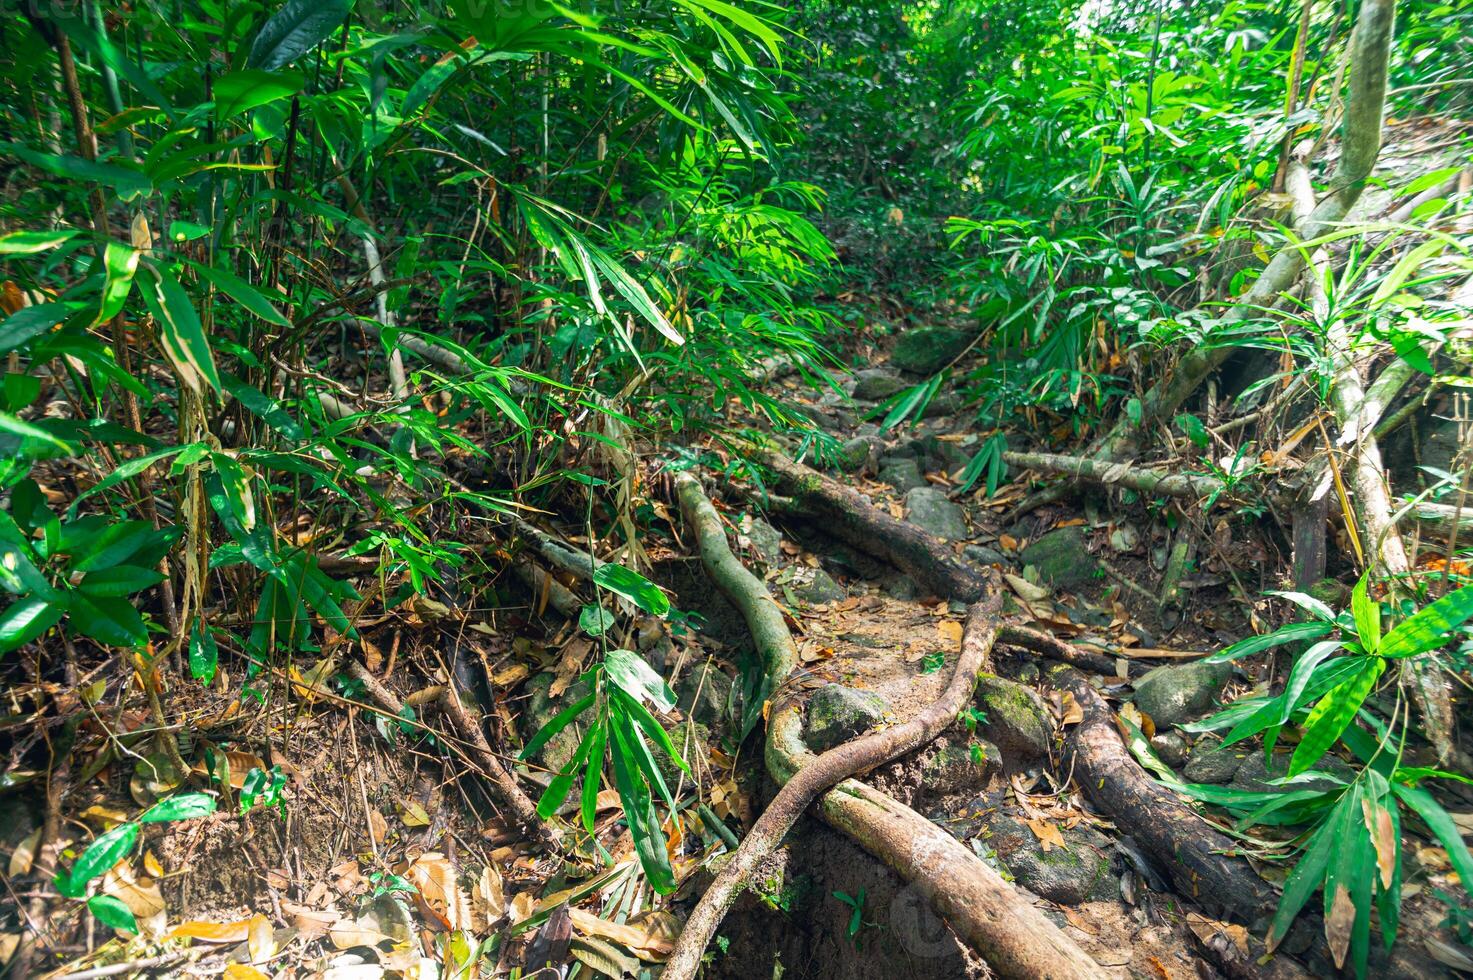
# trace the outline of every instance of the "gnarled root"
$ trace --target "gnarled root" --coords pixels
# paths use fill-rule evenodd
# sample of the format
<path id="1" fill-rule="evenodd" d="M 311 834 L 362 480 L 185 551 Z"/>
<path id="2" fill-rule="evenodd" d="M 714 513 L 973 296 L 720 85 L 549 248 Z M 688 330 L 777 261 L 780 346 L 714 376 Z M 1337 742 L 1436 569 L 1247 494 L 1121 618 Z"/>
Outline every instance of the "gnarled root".
<path id="1" fill-rule="evenodd" d="M 1227 856 L 1236 849 L 1232 840 L 1213 828 L 1173 792 L 1154 781 L 1131 756 L 1118 731 L 1113 712 L 1081 673 L 1063 666 L 1049 673 L 1054 683 L 1071 694 L 1084 713 L 1084 720 L 1072 730 L 1066 745 L 1066 765 L 1091 801 L 1131 835 L 1170 877 L 1176 891 L 1214 913 L 1252 923 L 1271 915 L 1278 899 L 1273 890 L 1244 861 Z"/>
<path id="2" fill-rule="evenodd" d="M 766 757 L 769 771 L 783 787 L 690 916 L 662 975 L 670 980 L 686 980 L 694 975 L 709 939 L 761 860 L 775 849 L 804 810 L 822 792 L 820 814 L 913 882 L 998 972 L 1006 976 L 1098 977 L 1100 969 L 1032 905 L 960 843 L 905 806 L 847 777 L 881 764 L 929 742 L 955 719 L 969 698 L 976 675 L 988 664 L 997 628 L 1000 592 L 994 587 L 969 612 L 958 668 L 940 698 L 910 722 L 851 741 L 816 757 L 801 742 L 801 713 L 794 702 L 777 707 L 769 731 Z M 765 586 L 732 555 L 718 517 L 693 477 L 680 473 L 675 481 L 683 512 L 696 531 L 705 569 L 746 618 L 767 664 L 769 688 L 776 688 L 795 661 L 792 639 Z"/>
<path id="3" fill-rule="evenodd" d="M 776 475 L 780 488 L 790 493 L 793 506 L 822 525 L 824 532 L 865 553 L 896 566 L 937 595 L 972 603 L 986 592 L 987 580 L 980 569 L 955 557 L 948 543 L 875 507 L 868 498 L 814 470 L 774 452 L 756 450 L 758 459 Z"/>

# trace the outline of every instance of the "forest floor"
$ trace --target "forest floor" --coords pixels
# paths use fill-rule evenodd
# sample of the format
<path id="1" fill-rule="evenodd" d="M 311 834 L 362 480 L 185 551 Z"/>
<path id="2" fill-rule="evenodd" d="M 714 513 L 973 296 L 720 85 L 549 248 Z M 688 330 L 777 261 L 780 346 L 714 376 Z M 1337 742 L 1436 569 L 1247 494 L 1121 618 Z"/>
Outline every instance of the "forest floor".
<path id="1" fill-rule="evenodd" d="M 611 788 L 600 792 L 598 833 L 612 865 L 584 838 L 562 860 L 499 820 L 480 787 L 474 753 L 434 718 L 399 720 L 328 684 L 329 666 L 278 677 L 265 706 L 235 700 L 228 676 L 193 697 L 185 758 L 226 751 L 236 794 L 249 770 L 276 767 L 287 777 L 279 803 L 146 830 L 139 866 L 119 863 L 102 885 L 134 909 L 144 937 L 125 945 L 88 919 L 55 976 L 131 962 L 167 975 L 427 977 L 455 960 L 433 937 L 448 930 L 490 942 L 500 970 L 577 962 L 604 973 L 637 973 L 662 961 L 727 845 L 691 806 L 667 825 L 679 888 L 673 903 L 658 899 L 642 879 Z M 1258 790 L 1283 770 L 1282 754 L 1266 766 L 1256 741 L 1215 752 L 1216 739 L 1180 728 L 1269 678 L 1269 655 L 1226 668 L 1196 661 L 1272 622 L 1249 597 L 1285 585 L 1286 561 L 1251 523 L 1172 528 L 1164 513 L 1108 495 L 1018 512 L 1026 483 L 954 493 L 978 438 L 952 392 L 941 391 L 924 421 L 883 434 L 871 420 L 876 404 L 910 381 L 888 362 L 888 340 L 866 333 L 846 355 L 871 366 L 819 399 L 795 378 L 773 382 L 847 447 L 838 475 L 883 512 L 927 530 L 964 563 L 998 568 L 1007 587 L 1004 616 L 1094 653 L 1092 685 L 1148 735 L 1154 752 L 1189 781 Z M 1140 831 L 1091 803 L 1062 750 L 1084 712 L 1035 654 L 1001 645 L 969 711 L 932 744 L 869 773 L 865 780 L 934 821 L 1012 883 L 1110 976 L 1210 976 L 1226 962 L 1260 976 L 1247 924 L 1209 913 L 1211 897 L 1174 894 L 1169 871 L 1134 838 Z M 912 577 L 829 536 L 823 525 L 760 508 L 761 496 L 733 485 L 716 496 L 740 552 L 788 614 L 802 664 L 774 698 L 808 697 L 806 739 L 815 751 L 913 716 L 945 686 L 961 644 L 966 604 L 930 593 Z M 986 977 L 989 968 L 934 912 L 923 888 L 902 879 L 843 835 L 806 816 L 723 924 L 708 958 L 708 976 Z M 729 833 L 750 826 L 773 792 L 757 749 L 738 750 L 743 722 L 760 730 L 763 711 L 741 703 L 752 640 L 739 614 L 705 577 L 656 459 L 641 486 L 659 519 L 644 546 L 674 606 L 701 626 L 692 632 L 645 620 L 628 637 L 680 695 L 672 731 L 694 774 L 671 772 L 677 799 L 691 800 L 691 778 Z M 546 590 L 517 605 L 421 600 L 359 623 L 361 664 L 409 706 L 423 707 L 468 666 L 494 695 L 482 708 L 491 744 L 511 751 L 567 704 L 593 645 L 551 608 Z M 114 826 L 184 780 L 163 759 L 129 750 L 73 776 L 66 832 L 80 840 Z M 1433 976 L 1462 954 L 1447 939 L 1433 891 L 1451 886 L 1446 855 L 1429 840 L 1412 849 L 1397 955 L 1372 967 L 1389 976 Z M 0 796 L 10 875 L 23 874 L 41 819 L 32 799 Z M 521 779 L 533 796 L 578 744 L 573 729 L 553 737 Z M 1161 595 L 1173 534 L 1191 534 L 1202 550 L 1166 603 Z M 1271 882 L 1285 877 L 1271 834 L 1253 835 L 1238 854 Z M 82 736 L 96 744 L 106 729 L 147 734 L 147 715 L 84 722 Z M 1284 947 L 1324 967 L 1321 939 L 1306 925 Z M 1473 796 L 1453 790 L 1454 807 L 1473 811 Z M 549 527 L 577 545 L 577 527 Z"/>

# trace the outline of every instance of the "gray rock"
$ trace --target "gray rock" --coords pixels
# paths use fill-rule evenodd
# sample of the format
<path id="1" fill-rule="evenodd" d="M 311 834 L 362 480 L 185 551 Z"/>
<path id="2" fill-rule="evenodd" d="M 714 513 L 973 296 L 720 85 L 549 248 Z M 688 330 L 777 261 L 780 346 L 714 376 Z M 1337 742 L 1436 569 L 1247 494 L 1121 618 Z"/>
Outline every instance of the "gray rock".
<path id="1" fill-rule="evenodd" d="M 920 778 L 922 786 L 928 793 L 939 796 L 963 793 L 974 794 L 982 789 L 992 776 L 1002 772 L 1002 757 L 998 747 L 984 740 L 970 742 L 955 742 L 944 738 L 938 740 L 923 759 Z"/>
<path id="2" fill-rule="evenodd" d="M 576 681 L 556 699 L 549 698 L 549 691 L 555 678 L 552 673 L 543 673 L 534 676 L 527 681 L 524 689 L 529 695 L 517 721 L 519 731 L 524 740 L 530 739 L 561 711 L 588 693 L 588 686 L 582 681 Z M 559 770 L 570 761 L 577 750 L 584 728 L 576 719 L 555 734 L 535 753 L 530 757 L 530 761 L 551 770 Z"/>
<path id="3" fill-rule="evenodd" d="M 831 683 L 817 690 L 808 702 L 805 731 L 805 742 L 815 752 L 821 752 L 847 741 L 871 728 L 882 720 L 890 709 L 888 703 L 876 693 Z"/>
<path id="4" fill-rule="evenodd" d="M 911 327 L 902 332 L 891 353 L 890 363 L 898 369 L 916 374 L 931 374 L 939 370 L 961 353 L 972 339 L 969 335 L 946 327 Z"/>
<path id="5" fill-rule="evenodd" d="M 921 418 L 929 419 L 956 414 L 963 408 L 963 400 L 960 395 L 950 391 L 944 391 L 936 394 L 922 411 Z"/>
<path id="6" fill-rule="evenodd" d="M 769 565 L 774 565 L 780 562 L 782 557 L 780 532 L 763 520 L 754 518 L 750 522 L 746 535 L 753 548 L 764 562 Z"/>
<path id="7" fill-rule="evenodd" d="M 1053 741 L 1053 724 L 1047 709 L 1040 696 L 1030 687 L 997 676 L 985 675 L 978 680 L 976 697 L 988 720 L 980 727 L 985 736 L 999 748 L 1009 765 L 1016 766 L 1047 758 Z"/>
<path id="8" fill-rule="evenodd" d="M 1158 729 L 1180 724 L 1205 714 L 1212 706 L 1215 697 L 1232 674 L 1231 664 L 1196 663 L 1163 666 L 1153 669 L 1134 682 L 1134 701 L 1138 708 L 1150 717 Z"/>
<path id="9" fill-rule="evenodd" d="M 733 686 L 732 678 L 708 663 L 704 663 L 682 674 L 677 681 L 674 689 L 677 696 L 677 706 L 686 716 L 713 730 L 722 727 L 727 717 L 727 706 Z"/>
<path id="10" fill-rule="evenodd" d="M 873 368 L 859 371 L 856 375 L 856 382 L 852 392 L 852 397 L 857 400 L 872 401 L 881 401 L 888 398 L 910 385 L 892 372 L 884 369 Z"/>
<path id="11" fill-rule="evenodd" d="M 1261 748 L 1254 747 L 1247 755 L 1234 776 L 1230 785 L 1235 788 L 1253 792 L 1275 791 L 1284 788 L 1270 784 L 1270 780 L 1285 778 L 1287 774 L 1291 753 L 1275 753 L 1270 761 L 1266 763 Z M 1326 756 L 1319 761 L 1311 772 L 1324 772 L 1346 781 L 1354 780 L 1357 770 L 1336 756 Z M 1294 790 L 1304 789 L 1330 790 L 1339 785 L 1330 779 L 1312 779 L 1305 782 L 1292 784 Z"/>
<path id="12" fill-rule="evenodd" d="M 1165 763 L 1172 768 L 1180 768 L 1188 759 L 1188 747 L 1185 739 L 1180 733 L 1172 731 L 1157 734 L 1151 738 L 1150 743 L 1157 756 Z"/>
<path id="13" fill-rule="evenodd" d="M 863 468 L 875 455 L 879 443 L 876 438 L 868 436 L 858 436 L 845 442 L 841 450 L 839 463 L 842 470 L 846 472 L 854 472 Z"/>
<path id="14" fill-rule="evenodd" d="M 1183 776 L 1188 782 L 1220 785 L 1230 782 L 1237 773 L 1250 749 L 1241 743 L 1225 747 L 1215 743 L 1205 743 L 1193 752 L 1183 771 Z"/>
<path id="15" fill-rule="evenodd" d="M 841 586 L 822 568 L 815 568 L 810 581 L 795 588 L 795 594 L 806 602 L 817 603 L 839 601 L 847 597 L 847 591 Z"/>
<path id="16" fill-rule="evenodd" d="M 1007 564 L 1007 557 L 999 550 L 990 546 L 973 544 L 963 547 L 963 557 L 972 562 L 985 565 L 1000 564 Z"/>
<path id="17" fill-rule="evenodd" d="M 692 719 L 687 719 L 668 727 L 667 731 L 678 754 L 685 760 L 692 771 L 699 774 L 708 763 L 711 747 L 714 743 L 712 732 L 704 725 Z M 675 760 L 661 747 L 651 744 L 651 750 L 657 767 L 673 792 L 678 781 L 685 775 Z M 690 776 L 685 776 L 688 785 Z"/>
<path id="18" fill-rule="evenodd" d="M 1025 566 L 1033 566 L 1042 581 L 1056 588 L 1074 588 L 1089 582 L 1094 578 L 1098 566 L 1095 558 L 1087 550 L 1085 530 L 1081 525 L 1052 530 L 1028 545 L 1020 554 L 1020 559 Z"/>
<path id="19" fill-rule="evenodd" d="M 893 460 L 882 464 L 879 473 L 879 479 L 895 487 L 898 491 L 905 492 L 928 485 L 915 458 L 907 458 Z"/>
<path id="20" fill-rule="evenodd" d="M 992 822 L 992 835 L 987 841 L 1019 884 L 1043 898 L 1066 905 L 1117 897 L 1119 885 L 1111 873 L 1108 854 L 1109 842 L 1101 834 L 1083 826 L 1059 830 L 1067 845 L 1062 848 L 1054 845 L 1046 852 L 1037 836 L 1022 822 L 1008 815 L 1000 815 Z"/>
<path id="21" fill-rule="evenodd" d="M 959 506 L 947 498 L 943 492 L 933 487 L 926 486 L 912 489 L 907 492 L 904 499 L 908 520 L 929 533 L 950 540 L 963 540 L 970 535 L 962 510 Z"/>
<path id="22" fill-rule="evenodd" d="M 882 586 L 884 592 L 891 597 L 900 600 L 911 600 L 917 598 L 920 594 L 920 589 L 913 579 L 905 575 L 896 575 L 886 580 Z"/>

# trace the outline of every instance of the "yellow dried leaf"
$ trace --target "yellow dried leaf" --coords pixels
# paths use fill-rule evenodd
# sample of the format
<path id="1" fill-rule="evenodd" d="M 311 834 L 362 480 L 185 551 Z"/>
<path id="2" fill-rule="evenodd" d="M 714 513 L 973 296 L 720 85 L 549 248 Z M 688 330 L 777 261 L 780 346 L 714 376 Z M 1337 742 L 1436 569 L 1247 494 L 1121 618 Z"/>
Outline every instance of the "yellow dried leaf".
<path id="1" fill-rule="evenodd" d="M 1065 725 L 1078 724 L 1084 720 L 1084 714 L 1082 708 L 1070 692 L 1064 691 L 1061 698 L 1061 723 Z"/>
<path id="2" fill-rule="evenodd" d="M 430 822 L 429 816 L 420 804 L 412 800 L 403 800 L 401 804 L 403 811 L 401 818 L 403 823 L 409 827 L 415 827 L 428 826 Z"/>
<path id="3" fill-rule="evenodd" d="M 189 921 L 176 926 L 168 935 L 171 939 L 187 938 L 213 944 L 224 944 L 240 942 L 246 940 L 249 934 L 250 920 L 241 920 L 236 922 L 222 923 L 203 921 Z"/>
<path id="4" fill-rule="evenodd" d="M 636 924 L 610 922 L 580 908 L 570 908 L 569 912 L 574 927 L 586 935 L 608 939 L 627 948 L 642 959 L 655 962 L 663 961 L 673 949 L 673 943 L 660 920 L 655 918 Z"/>
<path id="5" fill-rule="evenodd" d="M 1040 842 L 1043 852 L 1048 853 L 1054 846 L 1067 850 L 1067 846 L 1057 826 L 1052 822 L 1039 818 L 1035 818 L 1024 821 Z"/>
<path id="6" fill-rule="evenodd" d="M 942 643 L 947 644 L 950 649 L 959 648 L 963 638 L 963 627 L 960 622 L 949 620 L 942 620 L 937 623 L 937 632 Z"/>
<path id="7" fill-rule="evenodd" d="M 143 860 L 145 871 L 151 876 L 156 878 L 163 877 L 164 873 L 164 869 L 152 849 L 145 852 Z"/>
<path id="8" fill-rule="evenodd" d="M 229 963 L 223 973 L 225 980 L 269 980 L 268 975 L 251 965 L 239 963 Z"/>
<path id="9" fill-rule="evenodd" d="M 27 874 L 33 865 L 43 828 L 37 828 L 17 845 L 11 855 L 8 867 L 8 874 L 12 878 Z"/>
<path id="10" fill-rule="evenodd" d="M 1367 798 L 1362 798 L 1362 805 L 1365 823 L 1376 850 L 1378 867 L 1383 888 L 1389 888 L 1395 872 L 1400 845 L 1395 833 L 1391 812 L 1377 802 Z"/>
<path id="11" fill-rule="evenodd" d="M 373 841 L 377 844 L 383 843 L 388 831 L 387 820 L 376 810 L 369 810 L 368 815 L 369 831 Z"/>
<path id="12" fill-rule="evenodd" d="M 251 918 L 248 925 L 247 948 L 252 963 L 265 963 L 276 953 L 275 933 L 269 920 L 265 915 L 256 915 Z"/>

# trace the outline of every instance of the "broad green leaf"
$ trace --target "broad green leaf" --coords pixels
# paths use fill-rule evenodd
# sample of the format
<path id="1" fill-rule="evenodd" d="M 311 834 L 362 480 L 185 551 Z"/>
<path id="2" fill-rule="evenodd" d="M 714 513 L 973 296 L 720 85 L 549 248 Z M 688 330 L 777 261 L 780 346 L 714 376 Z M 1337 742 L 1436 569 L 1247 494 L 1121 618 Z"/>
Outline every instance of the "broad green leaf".
<path id="1" fill-rule="evenodd" d="M 1184 413 L 1178 415 L 1175 420 L 1175 424 L 1188 438 L 1193 444 L 1200 448 L 1204 448 L 1208 446 L 1210 440 L 1205 426 L 1198 417 Z"/>
<path id="2" fill-rule="evenodd" d="M 665 682 L 644 659 L 637 654 L 625 649 L 615 649 L 607 652 L 604 659 L 604 667 L 609 680 L 633 699 L 650 702 L 658 711 L 669 711 L 675 707 L 676 700 L 673 693 Z"/>
<path id="3" fill-rule="evenodd" d="M 663 616 L 670 610 L 669 600 L 660 588 L 638 573 L 614 563 L 605 563 L 598 566 L 593 575 L 593 582 L 625 598 L 644 611 L 657 616 Z"/>
<path id="4" fill-rule="evenodd" d="M 146 303 L 158 321 L 161 345 L 183 380 L 197 392 L 202 393 L 201 379 L 218 391 L 220 382 L 211 350 L 196 310 L 183 288 L 166 270 L 151 264 L 152 284 L 142 287 Z"/>
<path id="5" fill-rule="evenodd" d="M 1426 790 L 1393 783 L 1390 790 L 1404 802 L 1424 821 L 1446 850 L 1449 861 L 1466 889 L 1473 880 L 1473 855 L 1463 840 L 1462 832 L 1449 813 Z"/>
<path id="6" fill-rule="evenodd" d="M 65 242 L 78 233 L 74 228 L 70 230 L 38 231 L 16 231 L 0 235 L 0 254 L 33 254 L 49 250 Z"/>
<path id="7" fill-rule="evenodd" d="M 69 624 L 72 629 L 108 645 L 137 649 L 147 642 L 147 627 L 137 609 L 129 599 L 90 596 L 74 591 L 69 598 Z"/>
<path id="8" fill-rule="evenodd" d="M 220 76 L 214 83 L 212 91 L 218 116 L 222 119 L 295 95 L 305 87 L 305 77 L 296 72 L 274 71 L 247 68 Z"/>
<path id="9" fill-rule="evenodd" d="M 600 788 L 607 737 L 607 728 L 603 725 L 594 726 L 592 733 L 594 740 L 588 756 L 588 765 L 585 772 L 580 804 L 581 815 L 585 829 L 591 835 L 594 831 L 597 808 L 597 798 Z"/>
<path id="10" fill-rule="evenodd" d="M 1361 645 L 1366 653 L 1374 655 L 1377 651 L 1381 637 L 1381 612 L 1379 603 L 1369 597 L 1368 592 L 1368 574 L 1361 576 L 1352 592 L 1352 611 Z"/>
<path id="11" fill-rule="evenodd" d="M 69 509 L 69 514 L 76 515 L 79 503 L 88 497 L 117 485 L 140 474 L 158 462 L 192 450 L 203 450 L 208 448 L 208 443 L 200 442 L 159 450 L 128 461 L 119 466 L 105 478 L 78 495 Z"/>
<path id="12" fill-rule="evenodd" d="M 1314 834 L 1287 879 L 1267 938 L 1267 944 L 1270 950 L 1274 949 L 1287 933 L 1296 916 L 1322 883 L 1331 858 L 1350 820 L 1356 819 L 1354 792 L 1346 791 L 1332 813 Z"/>
<path id="13" fill-rule="evenodd" d="M 60 620 L 67 608 L 64 604 L 39 598 L 29 598 L 14 601 L 0 613 L 0 654 L 12 651 L 36 639 Z"/>
<path id="14" fill-rule="evenodd" d="M 30 423 L 8 412 L 0 412 L 0 432 L 7 432 L 25 439 L 35 439 L 66 454 L 72 454 L 73 447 L 53 434 L 42 425 L 55 420 L 43 420 L 41 424 Z"/>
<path id="15" fill-rule="evenodd" d="M 191 263 L 197 272 L 205 279 L 256 316 L 277 326 L 290 327 L 290 321 L 273 306 L 269 298 L 254 286 L 226 270 L 198 263 Z"/>
<path id="16" fill-rule="evenodd" d="M 1473 586 L 1466 586 L 1444 596 L 1418 611 L 1385 634 L 1378 652 L 1381 656 L 1391 658 L 1406 658 L 1433 650 L 1449 641 L 1451 631 L 1473 615 Z"/>
<path id="17" fill-rule="evenodd" d="M 640 863 L 652 887 L 660 894 L 668 894 L 674 891 L 676 883 L 669 861 L 665 838 L 649 791 L 639 776 L 634 751 L 624 732 L 615 726 L 612 731 L 612 762 L 616 786 Z"/>
<path id="18" fill-rule="evenodd" d="M 139 836 L 140 828 L 139 823 L 129 822 L 120 825 L 100 836 L 89 845 L 72 867 L 67 877 L 71 895 L 80 896 L 86 884 L 110 869 L 131 851 Z"/>
<path id="19" fill-rule="evenodd" d="M 158 584 L 164 580 L 164 576 L 158 569 L 124 564 L 88 572 L 78 586 L 80 590 L 92 596 L 113 597 L 127 596 Z"/>
<path id="20" fill-rule="evenodd" d="M 139 817 L 140 823 L 160 823 L 194 819 L 215 813 L 217 800 L 209 794 L 201 792 L 180 794 L 161 801 L 156 804 Z"/>
<path id="21" fill-rule="evenodd" d="M 87 903 L 88 910 L 101 922 L 110 928 L 136 933 L 139 931 L 134 914 L 122 900 L 112 895 L 94 895 Z"/>
<path id="22" fill-rule="evenodd" d="M 14 143 L 0 143 L 0 150 L 11 153 L 34 166 L 60 177 L 85 183 L 94 183 L 113 187 L 125 202 L 152 192 L 152 184 L 147 176 L 133 167 L 87 160 L 81 157 L 65 156 L 39 152 Z"/>
<path id="23" fill-rule="evenodd" d="M 282 407 L 280 402 L 266 395 L 250 384 L 228 373 L 223 373 L 222 384 L 224 391 L 234 397 L 253 414 L 265 421 L 268 426 L 292 440 L 305 440 L 307 432 L 298 421 Z"/>
<path id="24" fill-rule="evenodd" d="M 46 333 L 69 316 L 74 308 L 62 303 L 44 303 L 23 308 L 6 318 L 0 325 L 0 354 L 7 353 L 35 338 Z"/>
<path id="25" fill-rule="evenodd" d="M 1385 661 L 1378 657 L 1365 657 L 1356 674 L 1329 691 L 1310 713 L 1304 724 L 1304 734 L 1291 759 L 1288 771 L 1288 776 L 1294 776 L 1307 770 L 1326 753 L 1353 719 L 1385 669 Z"/>
<path id="26" fill-rule="evenodd" d="M 1331 623 L 1319 622 L 1306 622 L 1287 625 L 1270 633 L 1246 638 L 1205 659 L 1204 663 L 1219 663 L 1233 660 L 1269 649 L 1273 647 L 1289 643 L 1319 638 L 1330 632 L 1333 627 Z"/>
<path id="27" fill-rule="evenodd" d="M 579 772 L 591 755 L 602 725 L 596 725 L 589 730 L 580 741 L 578 748 L 573 756 L 550 782 L 538 801 L 536 811 L 541 820 L 547 820 L 555 815 L 567 797 Z"/>
<path id="28" fill-rule="evenodd" d="M 1284 692 L 1280 699 L 1280 711 L 1277 718 L 1277 724 L 1283 724 L 1289 722 L 1295 709 L 1299 706 L 1306 690 L 1320 665 L 1330 656 L 1343 647 L 1338 641 L 1323 641 L 1310 647 L 1295 663 L 1286 684 Z"/>
<path id="29" fill-rule="evenodd" d="M 118 522 L 109 526 L 89 542 L 86 554 L 74 555 L 69 569 L 78 573 L 110 568 L 126 561 L 146 545 L 156 532 L 150 522 L 139 520 Z"/>
<path id="30" fill-rule="evenodd" d="M 343 24 L 351 8 L 350 0 L 287 0 L 262 26 L 253 41 L 246 62 L 249 67 L 269 71 L 283 67 L 311 51 Z"/>
<path id="31" fill-rule="evenodd" d="M 188 650 L 190 676 L 207 684 L 213 680 L 218 668 L 218 647 L 211 631 L 200 622 L 194 628 L 191 633 Z"/>
<path id="32" fill-rule="evenodd" d="M 98 311 L 92 321 L 94 326 L 109 321 L 121 311 L 131 290 L 141 254 L 139 250 L 120 243 L 109 241 L 104 252 L 103 266 L 106 278 Z"/>
<path id="33" fill-rule="evenodd" d="M 596 637 L 604 635 L 616 622 L 616 618 L 613 613 L 599 605 L 590 603 L 583 606 L 579 615 L 579 628 L 589 635 Z"/>
<path id="34" fill-rule="evenodd" d="M 1283 598 L 1294 603 L 1309 612 L 1318 619 L 1332 623 L 1337 619 L 1336 613 L 1325 603 L 1321 600 L 1305 593 L 1288 591 L 1269 590 L 1268 594 Z"/>

